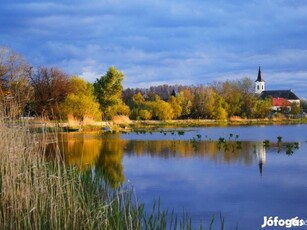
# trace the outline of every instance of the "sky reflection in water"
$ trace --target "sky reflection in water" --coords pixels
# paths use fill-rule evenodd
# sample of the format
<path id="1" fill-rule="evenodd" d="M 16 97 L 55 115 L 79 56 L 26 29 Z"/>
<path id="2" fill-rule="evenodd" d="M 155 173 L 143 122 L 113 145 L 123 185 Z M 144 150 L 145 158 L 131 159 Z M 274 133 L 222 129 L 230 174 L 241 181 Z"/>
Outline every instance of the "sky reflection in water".
<path id="1" fill-rule="evenodd" d="M 278 216 L 285 219 L 296 217 L 307 219 L 307 184 L 306 180 L 307 172 L 307 129 L 307 125 L 297 126 L 236 127 L 224 128 L 205 128 L 185 130 L 184 135 L 179 135 L 177 130 L 165 130 L 151 133 L 109 134 L 64 134 L 64 147 L 66 161 L 70 164 L 78 164 L 83 170 L 92 168 L 103 177 L 114 187 L 127 183 L 133 186 L 140 201 L 151 207 L 152 201 L 160 198 L 162 208 L 174 209 L 179 215 L 183 209 L 189 212 L 195 224 L 203 221 L 208 225 L 213 214 L 219 215 L 220 211 L 225 218 L 226 229 L 234 229 L 238 222 L 240 229 L 259 229 L 263 221 L 263 216 Z M 264 140 L 269 140 L 269 146 L 264 147 Z M 277 136 L 282 136 L 282 142 L 278 142 Z M 287 153 L 290 143 L 293 151 Z M 221 138 L 225 139 L 226 148 Z M 298 146 L 293 146 L 295 141 Z"/>

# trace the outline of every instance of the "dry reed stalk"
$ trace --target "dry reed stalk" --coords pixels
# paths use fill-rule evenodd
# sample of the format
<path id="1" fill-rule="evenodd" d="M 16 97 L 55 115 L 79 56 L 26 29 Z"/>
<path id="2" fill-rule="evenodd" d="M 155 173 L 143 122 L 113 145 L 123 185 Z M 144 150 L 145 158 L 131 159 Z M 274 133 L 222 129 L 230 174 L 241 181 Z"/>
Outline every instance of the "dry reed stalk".
<path id="1" fill-rule="evenodd" d="M 54 155 L 56 156 L 53 162 L 47 162 L 45 157 L 47 140 L 50 139 L 50 133 L 34 134 L 30 132 L 26 125 L 9 120 L 5 120 L 0 115 L 0 155 L 1 159 L 0 164 L 0 204 L 1 208 L 0 213 L 0 229 L 20 229 L 24 228 L 35 229 L 43 229 L 47 227 L 51 229 L 68 229 L 74 227 L 80 227 L 80 218 L 88 218 L 87 221 L 91 222 L 91 210 L 87 210 L 85 201 L 83 197 L 81 177 L 75 169 L 66 167 L 60 156 L 59 146 L 57 144 Z M 57 141 L 57 136 L 51 136 L 53 141 Z"/>

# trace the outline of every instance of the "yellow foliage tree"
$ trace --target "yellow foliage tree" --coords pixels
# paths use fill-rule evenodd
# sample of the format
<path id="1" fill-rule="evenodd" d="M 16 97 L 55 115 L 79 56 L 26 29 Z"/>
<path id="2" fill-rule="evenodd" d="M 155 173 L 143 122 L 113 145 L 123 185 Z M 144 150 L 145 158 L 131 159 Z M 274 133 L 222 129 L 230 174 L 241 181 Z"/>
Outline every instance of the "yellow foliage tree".
<path id="1" fill-rule="evenodd" d="M 78 77 L 71 77 L 69 85 L 71 93 L 68 94 L 64 101 L 61 105 L 61 111 L 67 116 L 71 115 L 75 118 L 79 120 L 83 120 L 86 118 L 90 118 L 96 120 L 101 120 L 102 114 L 100 110 L 100 106 L 98 102 L 97 102 L 93 93 L 93 86 L 82 79 Z"/>

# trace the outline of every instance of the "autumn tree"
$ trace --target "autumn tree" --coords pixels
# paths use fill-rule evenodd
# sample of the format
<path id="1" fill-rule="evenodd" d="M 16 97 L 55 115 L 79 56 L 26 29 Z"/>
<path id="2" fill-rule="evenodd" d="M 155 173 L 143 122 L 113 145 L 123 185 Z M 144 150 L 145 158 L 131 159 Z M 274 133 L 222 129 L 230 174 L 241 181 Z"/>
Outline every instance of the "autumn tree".
<path id="1" fill-rule="evenodd" d="M 173 112 L 173 118 L 175 118 L 175 119 L 181 116 L 182 112 L 182 105 L 181 107 L 182 100 L 181 102 L 182 98 L 182 97 L 175 96 L 171 95 L 168 101 L 168 102 L 172 108 Z"/>
<path id="2" fill-rule="evenodd" d="M 28 73 L 30 68 L 28 64 L 22 56 L 8 49 L 9 48 L 0 47 L 0 98 L 5 104 L 9 103 L 10 107 L 6 109 L 10 110 L 11 115 L 19 115 L 23 113 L 27 104 L 30 100 L 32 96 L 32 89 L 29 83 Z"/>
<path id="3" fill-rule="evenodd" d="M 141 92 L 139 92 L 132 96 L 131 111 L 131 115 L 132 119 L 141 120 L 148 120 L 152 118 L 152 116 L 151 109 L 149 105 L 151 103 L 146 102 Z"/>
<path id="4" fill-rule="evenodd" d="M 110 67 L 105 75 L 96 80 L 94 84 L 94 92 L 100 104 L 101 109 L 103 113 L 107 119 L 111 119 L 115 115 L 129 115 L 129 107 L 123 103 L 122 98 L 122 93 L 123 89 L 122 82 L 124 78 L 124 73 L 120 72 L 114 67 Z"/>
<path id="5" fill-rule="evenodd" d="M 191 111 L 194 100 L 194 95 L 191 90 L 192 89 L 185 88 L 180 91 L 177 96 L 179 102 L 182 109 L 181 113 L 181 117 L 186 118 L 190 116 L 191 115 Z"/>
<path id="6" fill-rule="evenodd" d="M 162 101 L 158 95 L 156 95 L 155 100 L 147 103 L 148 107 L 151 109 L 152 116 L 156 119 L 161 120 L 172 120 L 174 117 L 173 109 L 171 105 L 167 102 L 163 100 Z"/>
<path id="7" fill-rule="evenodd" d="M 61 104 L 60 109 L 67 117 L 72 117 L 78 120 L 84 121 L 86 118 L 94 120 L 101 120 L 101 115 L 100 106 L 96 99 L 94 95 L 94 88 L 92 84 L 88 83 L 83 79 L 76 76 L 73 76 L 69 81 L 68 85 L 69 93 L 66 97 L 63 103 Z"/>
<path id="8" fill-rule="evenodd" d="M 194 98 L 194 102 L 192 112 L 193 117 L 196 118 L 212 118 L 212 114 L 214 107 L 214 91 L 203 86 L 196 88 L 195 92 L 193 93 L 195 94 Z"/>
<path id="9" fill-rule="evenodd" d="M 47 116 L 52 119 L 54 118 L 58 118 L 59 110 L 58 106 L 64 101 L 69 92 L 69 86 L 68 88 L 69 79 L 68 75 L 60 70 L 56 68 L 47 68 L 39 68 L 31 71 L 29 77 L 30 75 L 30 82 L 33 88 L 34 92 L 34 110 L 38 115 Z"/>
<path id="10" fill-rule="evenodd" d="M 229 117 L 236 115 L 240 115 L 242 110 L 243 100 L 243 96 L 237 83 L 233 81 L 226 81 L 224 82 L 219 82 L 215 83 L 213 87 L 214 87 L 217 93 L 222 96 L 225 101 L 228 105 L 228 107 L 227 112 Z"/>
<path id="11" fill-rule="evenodd" d="M 214 88 L 210 87 L 203 87 L 203 86 L 196 89 L 193 110 L 193 116 L 196 117 L 222 120 L 227 119 L 227 110 L 228 106 L 224 99 L 218 94 L 217 93 Z"/>

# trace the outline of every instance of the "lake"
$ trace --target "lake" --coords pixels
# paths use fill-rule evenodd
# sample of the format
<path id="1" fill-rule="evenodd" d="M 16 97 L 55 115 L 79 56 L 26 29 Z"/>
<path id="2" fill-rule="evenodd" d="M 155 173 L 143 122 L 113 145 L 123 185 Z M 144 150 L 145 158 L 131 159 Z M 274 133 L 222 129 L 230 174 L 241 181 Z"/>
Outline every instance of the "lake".
<path id="1" fill-rule="evenodd" d="M 128 186 L 134 190 L 140 202 L 144 203 L 150 210 L 154 201 L 160 200 L 161 208 L 175 211 L 180 217 L 183 210 L 190 214 L 195 228 L 202 222 L 207 229 L 214 214 L 218 222 L 221 213 L 225 221 L 225 229 L 235 229 L 237 225 L 242 229 L 261 229 L 265 216 L 287 220 L 295 218 L 307 220 L 307 125 L 279 125 L 274 126 L 260 126 L 218 127 L 162 129 L 149 132 L 144 131 L 125 133 L 64 133 L 60 135 L 67 164 L 77 164 L 82 170 L 91 169 L 98 175 L 102 176 L 115 188 L 121 185 Z M 264 228 L 266 229 L 285 229 L 285 227 Z M 306 225 L 301 227 L 290 229 L 307 229 Z"/>

